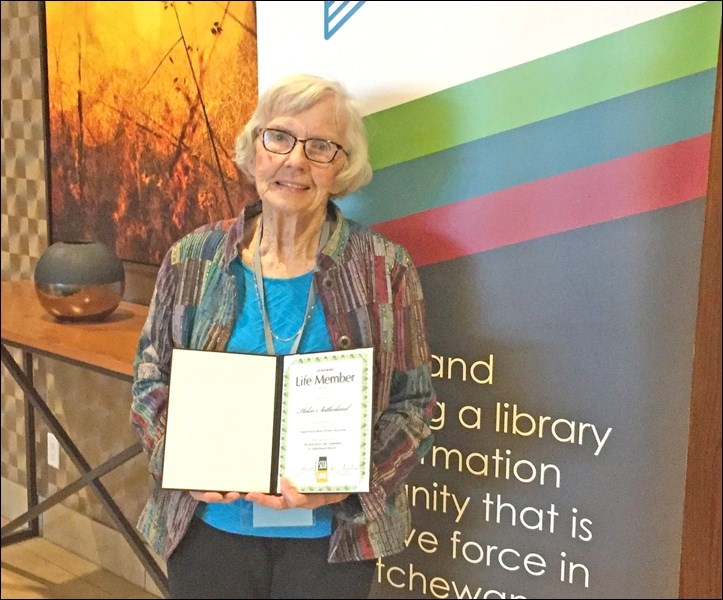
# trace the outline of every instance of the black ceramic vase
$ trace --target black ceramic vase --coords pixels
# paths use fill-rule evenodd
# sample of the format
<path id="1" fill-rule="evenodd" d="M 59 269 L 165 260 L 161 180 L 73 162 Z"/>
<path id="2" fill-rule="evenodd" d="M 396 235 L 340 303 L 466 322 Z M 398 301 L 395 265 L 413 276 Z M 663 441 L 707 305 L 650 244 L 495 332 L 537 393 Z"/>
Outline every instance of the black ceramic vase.
<path id="1" fill-rule="evenodd" d="M 36 294 L 45 310 L 60 321 L 97 321 L 105 319 L 117 308 L 123 296 L 125 285 L 125 273 L 122 261 L 103 242 L 93 241 L 65 241 L 52 244 L 43 254 L 36 265 L 34 277 Z"/>

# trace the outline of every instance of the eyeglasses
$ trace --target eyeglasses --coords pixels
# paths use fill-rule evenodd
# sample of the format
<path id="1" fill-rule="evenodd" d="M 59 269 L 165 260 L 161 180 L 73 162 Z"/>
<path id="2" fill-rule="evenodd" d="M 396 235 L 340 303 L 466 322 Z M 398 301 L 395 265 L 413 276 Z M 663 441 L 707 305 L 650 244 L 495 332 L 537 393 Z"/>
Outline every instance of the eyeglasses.
<path id="1" fill-rule="evenodd" d="M 333 161 L 339 150 L 345 152 L 344 148 L 340 145 L 330 140 L 316 139 L 300 139 L 286 132 L 274 129 L 265 128 L 259 131 L 264 148 L 268 151 L 277 154 L 285 155 L 290 153 L 298 142 L 302 143 L 305 155 L 310 161 L 327 164 Z"/>

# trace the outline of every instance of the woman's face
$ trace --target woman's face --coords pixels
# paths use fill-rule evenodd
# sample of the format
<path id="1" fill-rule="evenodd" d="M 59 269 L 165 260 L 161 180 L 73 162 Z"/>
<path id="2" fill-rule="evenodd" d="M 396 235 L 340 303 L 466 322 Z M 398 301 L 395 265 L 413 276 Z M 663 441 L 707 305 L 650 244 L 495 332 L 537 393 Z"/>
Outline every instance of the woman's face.
<path id="1" fill-rule="evenodd" d="M 297 142 L 289 154 L 276 154 L 266 150 L 263 145 L 261 135 L 256 138 L 256 155 L 254 165 L 254 171 L 257 191 L 266 208 L 286 212 L 315 212 L 325 208 L 331 194 L 339 191 L 335 186 L 336 176 L 344 165 L 345 155 L 340 149 L 331 163 L 326 164 L 314 162 L 308 159 L 304 152 L 303 143 Z M 265 128 L 276 129 L 290 134 L 299 139 L 319 139 L 328 140 L 344 145 L 344 124 L 337 120 L 334 99 L 329 96 L 307 109 L 294 115 L 277 115 L 265 124 Z"/>

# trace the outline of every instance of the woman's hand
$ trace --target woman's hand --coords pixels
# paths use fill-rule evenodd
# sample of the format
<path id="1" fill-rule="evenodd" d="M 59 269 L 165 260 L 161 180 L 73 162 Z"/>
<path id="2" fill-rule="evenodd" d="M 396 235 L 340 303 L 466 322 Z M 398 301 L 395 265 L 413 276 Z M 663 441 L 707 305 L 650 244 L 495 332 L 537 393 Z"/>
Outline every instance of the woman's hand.
<path id="1" fill-rule="evenodd" d="M 281 495 L 272 495 L 259 492 L 250 492 L 245 495 L 246 500 L 277 510 L 281 510 L 291 508 L 298 508 L 313 509 L 324 505 L 331 504 L 344 500 L 350 494 L 342 493 L 325 493 L 303 494 L 297 491 L 291 482 L 282 476 L 281 483 Z"/>
<path id="2" fill-rule="evenodd" d="M 225 492 L 189 491 L 190 495 L 196 500 L 208 503 L 220 502 L 221 503 L 230 503 L 237 500 L 243 496 L 240 492 Z"/>

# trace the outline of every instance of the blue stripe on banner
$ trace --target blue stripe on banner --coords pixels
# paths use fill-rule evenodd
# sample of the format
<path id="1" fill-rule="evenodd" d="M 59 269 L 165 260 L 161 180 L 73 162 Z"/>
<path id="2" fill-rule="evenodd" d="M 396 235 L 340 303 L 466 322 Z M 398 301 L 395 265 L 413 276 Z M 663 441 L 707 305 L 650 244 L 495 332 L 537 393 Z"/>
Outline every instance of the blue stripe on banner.
<path id="1" fill-rule="evenodd" d="M 365 2 L 365 0 L 355 2 L 343 1 L 345 2 L 328 1 L 324 2 L 324 38 L 328 40 L 348 21 Z"/>
<path id="2" fill-rule="evenodd" d="M 556 117 L 481 139 L 375 172 L 373 181 L 363 189 L 343 200 L 339 205 L 348 217 L 369 225 L 388 221 L 408 215 L 607 161 L 710 132 L 716 71 L 710 70 L 597 104 Z"/>

